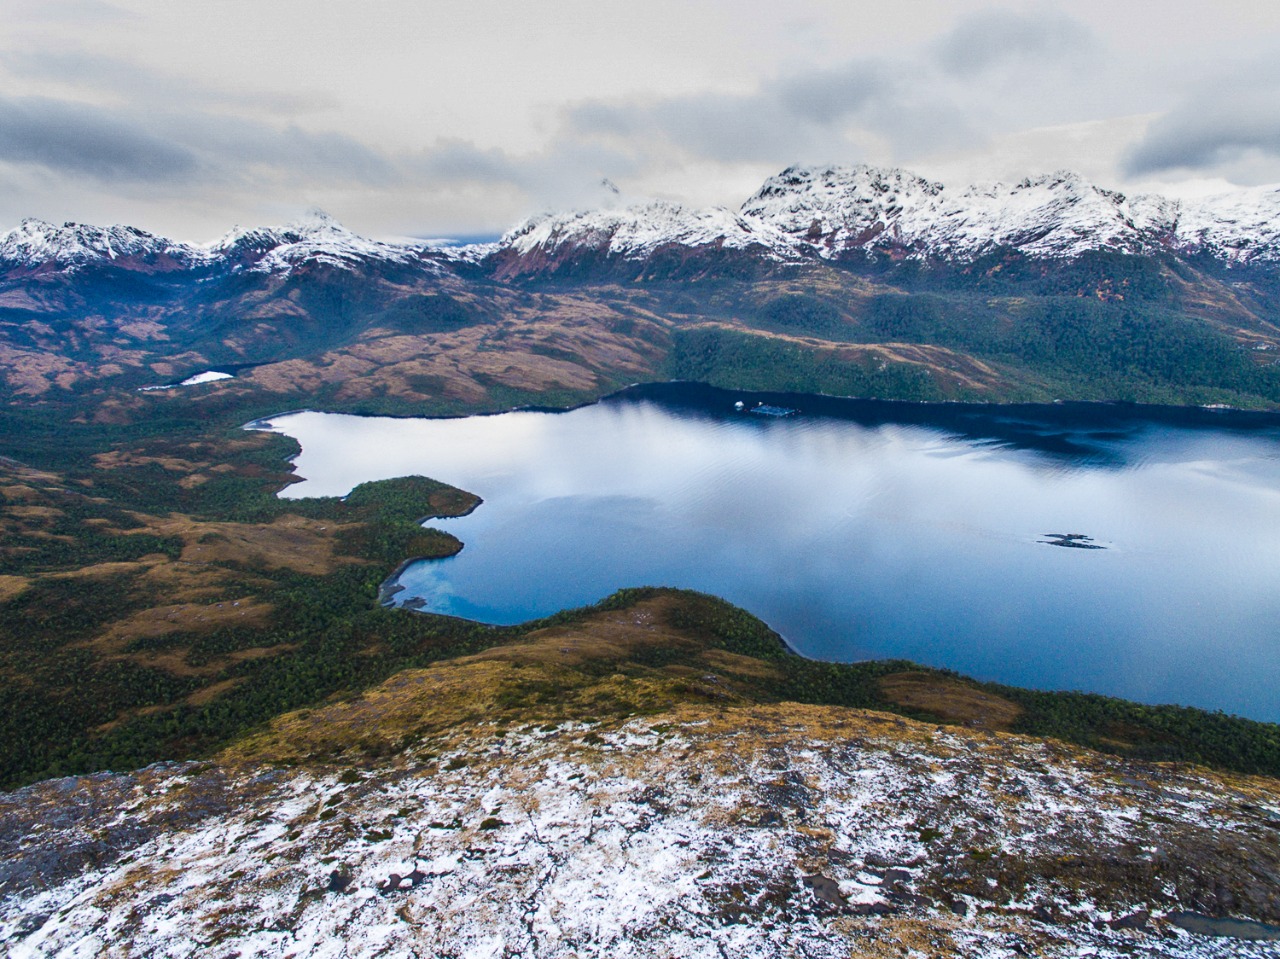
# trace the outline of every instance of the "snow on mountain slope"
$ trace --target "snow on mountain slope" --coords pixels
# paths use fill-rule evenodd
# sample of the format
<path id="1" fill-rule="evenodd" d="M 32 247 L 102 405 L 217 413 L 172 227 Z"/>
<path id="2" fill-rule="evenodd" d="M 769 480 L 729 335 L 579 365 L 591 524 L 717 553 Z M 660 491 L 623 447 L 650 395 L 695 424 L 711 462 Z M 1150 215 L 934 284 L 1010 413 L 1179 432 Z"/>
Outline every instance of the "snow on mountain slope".
<path id="1" fill-rule="evenodd" d="M 100 227 L 69 222 L 59 226 L 37 219 L 27 218 L 17 227 L 0 236 L 0 264 L 11 267 L 73 270 L 97 262 L 143 262 L 169 269 L 183 269 L 198 265 L 208 256 L 197 247 L 160 237 L 132 227 L 119 225 Z"/>
<path id="2" fill-rule="evenodd" d="M 1027 179 L 1015 184 L 975 185 L 956 193 L 905 171 L 857 167 L 791 168 L 768 180 L 742 207 L 743 216 L 773 225 L 797 243 L 806 244 L 825 257 L 857 249 L 965 262 L 999 247 L 1012 247 L 1033 258 L 1072 258 L 1089 251 L 1148 253 L 1163 250 L 1207 254 L 1231 263 L 1280 261 L 1280 191 L 1271 186 L 1189 201 L 1145 194 L 1133 197 L 1095 186 L 1069 170 Z"/>
<path id="3" fill-rule="evenodd" d="M 760 190 L 743 204 L 741 211 L 744 217 L 773 226 L 797 242 L 807 243 L 826 251 L 836 251 L 866 245 L 888 230 L 892 234 L 896 224 L 916 220 L 922 211 L 930 209 L 944 188 L 905 171 L 858 165 L 850 167 L 831 166 L 813 169 L 792 167 L 765 181 Z"/>
<path id="4" fill-rule="evenodd" d="M 237 228 L 209 245 L 187 244 L 123 225 L 100 227 L 67 222 L 61 227 L 36 219 L 26 219 L 16 228 L 0 236 L 0 266 L 27 270 L 73 272 L 93 264 L 108 264 L 145 272 L 163 272 L 209 268 L 246 269 L 266 273 L 287 273 L 302 264 L 315 262 L 346 269 L 365 261 L 407 263 L 420 259 L 421 247 L 369 239 L 351 232 L 323 212 L 316 211 L 283 227 L 244 229 Z"/>
<path id="5" fill-rule="evenodd" d="M 966 260 L 998 247 L 1013 246 L 1034 257 L 1072 257 L 1089 250 L 1105 249 L 1139 253 L 1148 243 L 1133 223 L 1125 196 L 1095 187 L 1076 174 L 1064 171 L 1011 184 L 976 185 L 956 194 L 905 171 L 857 167 L 792 168 L 771 179 L 742 207 L 744 215 L 761 218 L 828 257 L 854 249 L 901 251 L 908 255 Z"/>
<path id="6" fill-rule="evenodd" d="M 998 248 L 1013 248 L 1032 258 L 1067 259 L 1098 250 L 1137 254 L 1165 251 L 1208 255 L 1228 263 L 1280 263 L 1280 189 L 1266 186 L 1192 201 L 1149 195 L 1131 197 L 1095 186 L 1069 170 L 1026 179 L 1016 184 L 993 183 L 953 191 L 905 170 L 858 166 L 792 167 L 768 179 L 738 212 L 716 207 L 698 209 L 660 200 L 625 208 L 545 214 L 524 221 L 495 243 L 452 249 L 359 237 L 319 210 L 284 227 L 235 229 L 210 245 L 188 245 L 126 226 L 97 227 L 71 223 L 59 227 L 32 218 L 0 237 L 0 266 L 29 271 L 71 271 L 99 262 L 152 272 L 207 268 L 286 274 L 308 262 L 349 269 L 363 263 L 418 264 L 439 273 L 450 263 L 523 263 L 522 269 L 499 268 L 506 273 L 532 272 L 570 260 L 583 253 L 640 262 L 668 249 L 737 251 L 781 262 L 800 262 L 815 255 L 829 259 L 859 251 L 895 257 L 968 261 Z"/>
<path id="7" fill-rule="evenodd" d="M 956 258 L 970 258 L 999 246 L 1013 246 L 1034 257 L 1073 257 L 1090 250 L 1108 250 L 1136 253 L 1147 247 L 1144 238 L 1135 227 L 1124 195 L 1095 187 L 1076 174 L 1064 171 L 1023 181 L 1015 185 L 998 184 L 972 187 L 955 197 L 942 199 L 930 216 L 904 227 L 902 232 L 935 255 Z"/>
<path id="8" fill-rule="evenodd" d="M 640 260 L 667 245 L 695 247 L 704 246 L 738 250 L 754 249 L 783 258 L 794 258 L 799 255 L 793 244 L 773 226 L 720 208 L 693 209 L 669 202 L 656 201 L 633 207 L 546 215 L 529 219 L 505 235 L 498 245 L 522 255 L 535 253 L 551 254 L 568 246 Z"/>
<path id="9" fill-rule="evenodd" d="M 1091 184 L 1075 172 L 1062 171 L 1009 183 L 978 184 L 956 192 L 905 170 L 858 166 L 791 167 L 772 177 L 735 213 L 721 208 L 694 209 L 659 201 L 627 208 L 544 215 L 530 219 L 504 236 L 491 255 L 522 258 L 536 268 L 583 251 L 641 261 L 659 250 L 679 247 L 724 249 L 759 253 L 778 261 L 797 262 L 813 255 L 832 259 L 853 252 L 965 262 L 999 248 L 1014 248 L 1035 259 L 1070 259 L 1092 250 L 1138 254 L 1165 251 L 1206 253 L 1229 262 L 1280 261 L 1280 190 L 1258 189 L 1191 202 L 1150 195 L 1132 197 Z"/>
<path id="10" fill-rule="evenodd" d="M 233 229 L 208 249 L 213 258 L 233 261 L 237 266 L 249 263 L 255 272 L 287 273 L 302 263 L 317 262 L 345 269 L 368 259 L 405 264 L 418 258 L 419 247 L 368 239 L 349 231 L 326 213 L 316 210 L 287 225 L 276 228 Z"/>
<path id="11" fill-rule="evenodd" d="M 1280 188 L 1269 186 L 1177 203 L 1174 231 L 1178 248 L 1187 252 L 1202 252 L 1229 262 L 1280 262 Z"/>

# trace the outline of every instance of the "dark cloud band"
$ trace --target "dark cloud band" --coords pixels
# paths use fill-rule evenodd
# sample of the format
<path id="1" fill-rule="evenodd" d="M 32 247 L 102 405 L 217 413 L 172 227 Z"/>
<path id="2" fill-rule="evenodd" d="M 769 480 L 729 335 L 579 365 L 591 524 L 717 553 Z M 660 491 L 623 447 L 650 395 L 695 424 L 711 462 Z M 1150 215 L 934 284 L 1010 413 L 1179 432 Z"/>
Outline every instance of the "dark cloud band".
<path id="1" fill-rule="evenodd" d="M 157 137 L 139 125 L 106 116 L 94 108 L 62 101 L 40 98 L 0 99 L 0 158 L 12 162 L 38 165 L 54 172 L 88 175 L 103 181 L 171 180 L 192 175 L 199 165 L 195 154 L 182 146 Z"/>

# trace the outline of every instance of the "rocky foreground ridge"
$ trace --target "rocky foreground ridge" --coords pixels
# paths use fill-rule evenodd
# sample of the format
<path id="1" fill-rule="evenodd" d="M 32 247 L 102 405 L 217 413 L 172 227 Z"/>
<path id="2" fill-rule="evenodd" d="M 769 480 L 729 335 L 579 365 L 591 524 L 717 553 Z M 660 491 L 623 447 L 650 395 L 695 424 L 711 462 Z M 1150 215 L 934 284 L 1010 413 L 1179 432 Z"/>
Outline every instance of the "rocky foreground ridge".
<path id="1" fill-rule="evenodd" d="M 972 697 L 958 706 L 966 725 L 926 723 L 866 710 L 751 701 L 743 690 L 775 667 L 750 657 L 705 648 L 699 668 L 615 668 L 618 656 L 657 664 L 678 631 L 671 603 L 659 597 L 570 626 L 549 627 L 513 645 L 399 675 L 356 698 L 284 716 L 208 763 L 162 764 L 130 774 L 103 774 L 43 782 L 0 798 L 0 941 L 13 957 L 98 955 L 231 956 L 867 956 L 1276 956 L 1280 929 L 1259 924 L 1280 921 L 1280 789 L 1273 780 L 1108 757 L 1066 745 L 998 732 L 1000 705 Z"/>

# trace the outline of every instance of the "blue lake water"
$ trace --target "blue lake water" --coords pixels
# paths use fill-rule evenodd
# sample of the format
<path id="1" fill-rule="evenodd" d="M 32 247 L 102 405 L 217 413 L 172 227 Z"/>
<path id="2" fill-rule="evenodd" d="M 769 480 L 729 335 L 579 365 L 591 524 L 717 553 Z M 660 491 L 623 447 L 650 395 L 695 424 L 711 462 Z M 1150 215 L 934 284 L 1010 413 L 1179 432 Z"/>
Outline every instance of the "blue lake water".
<path id="1" fill-rule="evenodd" d="M 301 441 L 296 470 L 306 480 L 285 490 L 283 496 L 340 495 L 368 480 L 420 473 L 476 493 L 485 501 L 471 516 L 433 523 L 466 543 L 458 557 L 407 567 L 397 602 L 420 600 L 428 610 L 495 623 L 515 623 L 600 599 L 621 586 L 670 585 L 715 593 L 762 617 L 804 655 L 833 660 L 898 657 L 1018 685 L 1095 691 L 1150 702 L 1177 702 L 1280 722 L 1280 417 L 1229 412 L 1075 404 L 1013 407 L 900 404 L 772 394 L 732 393 L 685 383 L 638 387 L 569 413 L 519 412 L 460 419 L 391 419 L 305 412 L 274 417 L 269 427 Z M 1083 534 L 1105 549 L 1067 548 L 1046 543 L 1050 534 Z M 798 410 L 786 418 L 751 414 L 759 402 Z"/>

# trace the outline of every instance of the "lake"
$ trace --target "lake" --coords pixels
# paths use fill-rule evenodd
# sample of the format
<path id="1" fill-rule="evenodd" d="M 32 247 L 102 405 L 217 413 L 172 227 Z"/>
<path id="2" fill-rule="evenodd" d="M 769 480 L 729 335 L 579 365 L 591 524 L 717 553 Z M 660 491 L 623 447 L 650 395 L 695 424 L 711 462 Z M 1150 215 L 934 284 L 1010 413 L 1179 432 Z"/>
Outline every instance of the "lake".
<path id="1" fill-rule="evenodd" d="M 398 419 L 301 412 L 254 424 L 296 437 L 303 448 L 294 465 L 305 481 L 283 490 L 283 497 L 341 495 L 365 481 L 419 473 L 476 493 L 485 501 L 471 516 L 432 523 L 464 541 L 463 552 L 447 560 L 412 564 L 402 572 L 396 602 L 491 623 L 511 624 L 595 601 L 623 586 L 667 585 L 715 593 L 761 617 L 806 656 L 839 661 L 898 657 L 1024 687 L 1089 690 L 1154 703 L 1174 702 L 1280 722 L 1280 416 L 1227 411 L 1085 404 L 1037 406 L 929 405 L 721 391 L 691 383 L 634 387 L 595 404 L 564 413 L 525 411 L 456 419 Z M 774 417 L 751 412 L 760 403 L 796 412 Z"/>

